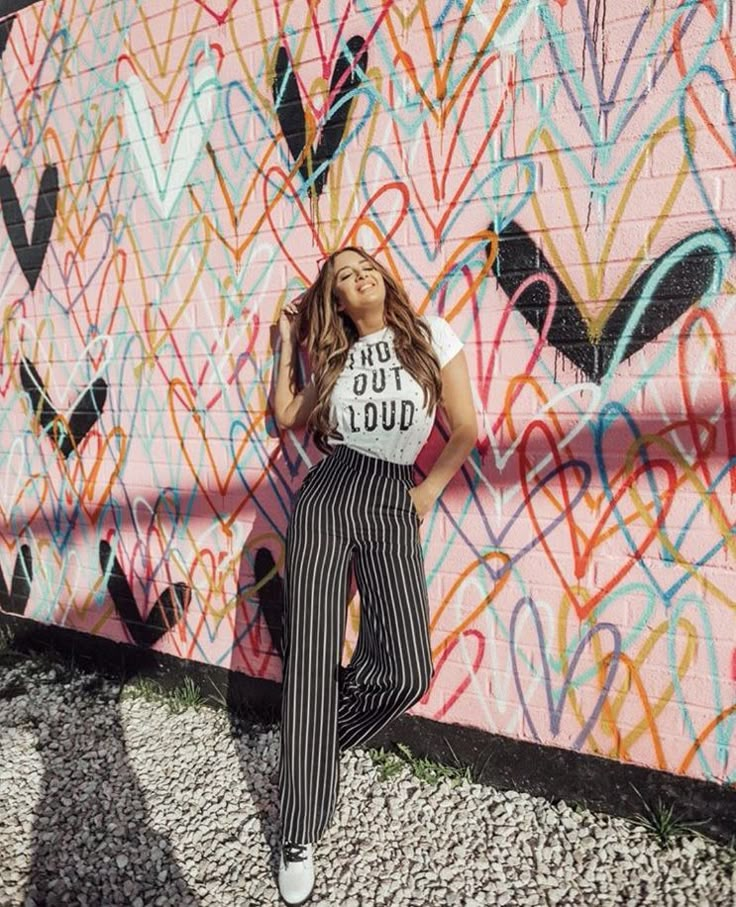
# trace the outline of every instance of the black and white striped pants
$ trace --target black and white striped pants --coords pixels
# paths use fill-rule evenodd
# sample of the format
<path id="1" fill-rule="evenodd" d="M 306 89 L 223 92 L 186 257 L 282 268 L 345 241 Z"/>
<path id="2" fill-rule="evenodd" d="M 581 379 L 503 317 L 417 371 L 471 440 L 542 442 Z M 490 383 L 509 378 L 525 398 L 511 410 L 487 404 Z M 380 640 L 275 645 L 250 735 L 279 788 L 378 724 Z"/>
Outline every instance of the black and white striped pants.
<path id="1" fill-rule="evenodd" d="M 280 792 L 282 839 L 300 844 L 317 842 L 332 818 L 337 800 L 339 751 L 366 741 L 387 723 L 415 703 L 426 692 L 432 676 L 427 589 L 419 536 L 419 519 L 408 492 L 412 485 L 412 468 L 372 458 L 341 445 L 309 471 L 298 494 L 287 533 L 284 632 L 284 672 L 281 727 Z M 358 641 L 349 667 L 341 669 L 351 565 L 360 595 L 361 605 Z"/>

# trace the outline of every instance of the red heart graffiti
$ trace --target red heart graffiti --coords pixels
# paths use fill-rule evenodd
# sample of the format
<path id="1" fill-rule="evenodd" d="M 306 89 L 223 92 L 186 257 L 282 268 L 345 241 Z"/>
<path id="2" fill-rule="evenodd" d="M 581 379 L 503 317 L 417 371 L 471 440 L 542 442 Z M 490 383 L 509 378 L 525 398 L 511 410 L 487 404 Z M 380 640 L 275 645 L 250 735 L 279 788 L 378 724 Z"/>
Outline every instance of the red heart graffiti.
<path id="1" fill-rule="evenodd" d="M 238 0 L 230 0 L 219 7 L 212 6 L 205 0 L 194 0 L 198 5 L 220 25 L 223 25 L 225 21 L 229 18 Z"/>
<path id="2" fill-rule="evenodd" d="M 657 537 L 673 503 L 677 484 L 677 474 L 671 461 L 652 458 L 620 473 L 620 482 L 611 485 L 611 496 L 591 530 L 587 532 L 577 523 L 571 502 L 575 496 L 571 489 L 569 470 L 560 470 L 549 482 L 549 494 L 532 496 L 529 492 L 526 465 L 522 469 L 522 482 L 529 515 L 548 559 L 581 620 L 587 618 L 604 598 L 621 582 Z M 622 502 L 627 497 L 633 501 L 632 505 L 622 516 L 630 534 L 638 532 L 635 550 L 622 555 L 619 549 L 611 553 L 611 560 L 622 565 L 605 579 L 600 579 L 600 571 L 595 571 L 596 591 L 588 597 L 572 579 L 584 580 L 594 554 L 598 559 L 597 564 L 605 565 L 608 560 L 598 550 L 621 531 L 619 516 Z M 563 459 L 554 451 L 555 438 L 545 423 L 531 422 L 525 431 L 520 446 L 520 462 L 529 465 L 539 454 L 540 448 L 549 447 L 558 467 Z M 655 480 L 661 506 L 655 518 L 650 517 L 653 506 L 645 505 L 645 515 L 637 504 L 648 496 L 638 490 L 639 479 L 645 485 L 660 473 L 666 485 L 663 491 Z M 568 544 L 554 544 L 555 532 L 545 532 L 542 523 L 550 519 L 549 513 L 542 513 L 540 507 L 546 500 L 554 517 L 563 512 L 565 517 L 561 525 L 567 526 Z M 560 562 L 560 552 L 570 553 L 572 564 Z"/>
<path id="3" fill-rule="evenodd" d="M 442 706 L 432 716 L 434 720 L 441 721 L 464 694 L 472 682 L 473 676 L 477 674 L 484 657 L 485 649 L 485 637 L 479 630 L 470 629 L 464 631 L 453 639 L 445 647 L 436 663 L 432 686 L 420 701 L 420 705 L 427 706 L 431 698 L 436 699 L 439 695 L 443 701 Z M 472 663 L 460 668 L 455 660 L 451 661 L 450 657 L 461 642 L 466 640 L 471 641 L 476 645 Z M 451 677 L 450 686 L 442 681 L 442 673 L 450 673 Z M 457 685 L 458 676 L 463 678 Z"/>
<path id="4" fill-rule="evenodd" d="M 451 130 L 444 117 L 440 123 L 431 117 L 422 123 L 420 132 L 423 161 L 415 152 L 418 139 L 408 141 L 404 128 L 398 121 L 393 120 L 394 146 L 402 163 L 406 181 L 411 186 L 414 209 L 422 214 L 429 226 L 435 251 L 447 239 L 446 232 L 466 192 L 477 185 L 477 168 L 487 155 L 489 145 L 496 133 L 514 90 L 513 75 L 509 76 L 496 108 L 490 115 L 490 124 L 481 131 L 468 127 L 466 116 L 471 123 L 476 123 L 479 113 L 471 109 L 472 102 L 483 95 L 479 87 L 480 80 L 489 79 L 488 70 L 495 65 L 499 65 L 500 57 L 496 53 L 487 59 L 479 69 L 458 112 Z M 394 79 L 389 82 L 389 105 L 392 110 L 401 103 L 395 96 Z M 456 159 L 462 136 L 462 160 Z M 431 192 L 427 191 L 427 175 L 431 176 Z"/>
<path id="5" fill-rule="evenodd" d="M 290 271 L 298 275 L 305 287 L 315 280 L 316 273 L 306 273 L 302 266 L 304 261 L 303 252 L 305 247 L 313 247 L 315 261 L 328 256 L 333 249 L 326 247 L 313 211 L 307 209 L 290 175 L 277 166 L 269 170 L 263 183 L 264 208 L 274 237 L 290 265 Z M 373 250 L 375 254 L 381 254 L 399 230 L 409 210 L 409 193 L 400 182 L 385 183 L 371 195 L 357 216 L 346 223 L 344 232 L 334 238 L 334 248 L 355 241 L 360 230 L 368 230 L 375 236 L 378 244 Z M 295 203 L 302 217 L 301 226 L 306 228 L 307 234 L 298 229 L 284 231 L 283 224 L 279 218 L 277 205 L 283 198 L 289 212 Z M 372 210 L 380 211 L 384 201 L 390 219 L 379 227 L 372 217 Z M 275 185 L 279 188 L 274 198 L 268 199 L 269 187 Z M 285 237 L 291 247 L 287 248 Z"/>
<path id="6" fill-rule="evenodd" d="M 728 460 L 736 458 L 736 429 L 731 394 L 731 371 L 728 367 L 726 345 L 719 326 L 713 314 L 709 311 L 697 308 L 690 311 L 684 322 L 679 335 L 678 358 L 684 402 L 696 455 L 696 463 L 702 472 L 706 485 L 710 486 L 713 480 L 710 469 L 709 460 L 715 438 L 709 444 L 703 441 L 701 429 L 703 406 L 697 403 L 698 386 L 704 379 L 702 365 L 696 371 L 692 371 L 693 359 L 703 360 L 704 344 L 709 346 L 708 364 L 715 370 L 723 412 L 715 421 L 713 426 L 716 433 L 723 432 Z M 730 484 L 732 496 L 736 491 L 736 465 L 730 470 Z"/>

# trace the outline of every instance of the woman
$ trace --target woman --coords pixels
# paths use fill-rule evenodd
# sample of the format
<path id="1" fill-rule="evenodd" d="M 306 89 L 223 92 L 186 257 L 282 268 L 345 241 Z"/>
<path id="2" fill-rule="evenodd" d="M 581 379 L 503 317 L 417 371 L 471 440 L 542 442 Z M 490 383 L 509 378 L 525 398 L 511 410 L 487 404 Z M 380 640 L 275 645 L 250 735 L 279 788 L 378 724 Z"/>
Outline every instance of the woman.
<path id="1" fill-rule="evenodd" d="M 299 305 L 287 304 L 278 320 L 282 346 L 274 402 L 275 419 L 283 430 L 309 425 L 318 447 L 328 455 L 309 471 L 297 496 L 286 539 L 283 690 L 280 777 L 282 840 L 279 889 L 286 904 L 304 904 L 314 885 L 312 848 L 331 820 L 337 799 L 339 751 L 366 741 L 425 694 L 432 676 L 427 592 L 418 527 L 476 443 L 477 427 L 467 367 L 461 343 L 444 320 L 434 317 L 418 318 L 403 289 L 380 263 L 360 248 L 349 246 L 329 256 Z M 450 427 L 449 439 L 425 480 L 414 486 L 411 467 L 429 435 L 440 402 Z M 349 667 L 341 669 L 350 568 L 354 571 L 361 602 L 359 640 Z M 307 352 L 313 378 L 299 391 L 296 386 L 297 344 Z"/>

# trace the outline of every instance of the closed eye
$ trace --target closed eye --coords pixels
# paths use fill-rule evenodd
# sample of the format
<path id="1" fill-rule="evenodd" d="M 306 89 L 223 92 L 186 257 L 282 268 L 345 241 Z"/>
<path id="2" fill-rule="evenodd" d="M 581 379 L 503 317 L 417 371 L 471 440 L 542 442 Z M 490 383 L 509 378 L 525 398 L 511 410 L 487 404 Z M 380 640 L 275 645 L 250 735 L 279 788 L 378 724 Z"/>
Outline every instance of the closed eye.
<path id="1" fill-rule="evenodd" d="M 359 271 L 352 269 L 345 268 L 338 272 L 337 276 L 337 280 L 341 281 L 348 277 L 352 275 L 364 274 L 375 270 L 375 266 L 370 265 L 360 269 Z"/>

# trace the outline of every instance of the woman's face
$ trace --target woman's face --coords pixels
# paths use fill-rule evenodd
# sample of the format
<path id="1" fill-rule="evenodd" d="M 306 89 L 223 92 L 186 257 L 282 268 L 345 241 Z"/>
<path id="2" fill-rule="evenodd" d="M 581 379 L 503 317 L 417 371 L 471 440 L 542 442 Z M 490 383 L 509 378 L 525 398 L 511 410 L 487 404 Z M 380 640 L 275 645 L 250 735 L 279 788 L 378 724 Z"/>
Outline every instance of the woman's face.
<path id="1" fill-rule="evenodd" d="M 334 279 L 333 290 L 338 310 L 344 313 L 354 321 L 361 321 L 367 316 L 383 312 L 386 294 L 384 279 L 381 273 L 372 262 L 353 250 L 346 250 L 339 253 L 334 260 Z"/>

